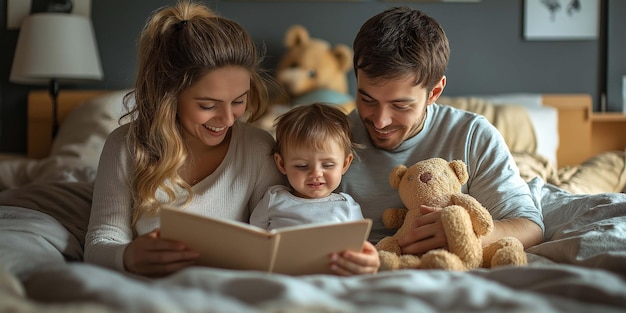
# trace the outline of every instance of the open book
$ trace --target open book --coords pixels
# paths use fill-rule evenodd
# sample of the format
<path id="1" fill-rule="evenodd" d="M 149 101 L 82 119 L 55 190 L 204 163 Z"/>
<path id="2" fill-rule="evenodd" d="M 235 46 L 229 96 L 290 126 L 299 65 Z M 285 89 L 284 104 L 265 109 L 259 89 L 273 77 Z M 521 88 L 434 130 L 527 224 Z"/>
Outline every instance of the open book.
<path id="1" fill-rule="evenodd" d="M 183 242 L 190 248 L 200 253 L 199 264 L 212 267 L 248 270 L 255 270 L 294 275 L 319 274 L 330 274 L 329 263 L 329 255 L 334 252 L 349 250 L 360 251 L 364 241 L 368 238 L 372 222 L 368 219 L 341 223 L 311 224 L 281 228 L 270 231 L 245 223 L 230 220 L 211 218 L 175 209 L 162 208 L 160 216 L 161 220 L 160 233 L 162 238 L 177 240 Z"/>

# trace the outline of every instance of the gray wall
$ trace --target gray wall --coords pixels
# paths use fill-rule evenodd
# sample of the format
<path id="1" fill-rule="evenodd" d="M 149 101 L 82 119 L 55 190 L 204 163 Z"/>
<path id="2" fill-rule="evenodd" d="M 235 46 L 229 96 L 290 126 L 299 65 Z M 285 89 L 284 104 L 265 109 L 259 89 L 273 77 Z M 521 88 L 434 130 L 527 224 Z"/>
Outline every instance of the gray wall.
<path id="1" fill-rule="evenodd" d="M 293 24 L 301 24 L 308 28 L 312 36 L 325 39 L 331 42 L 351 45 L 354 34 L 366 19 L 390 6 L 407 5 L 421 9 L 440 21 L 450 38 L 452 53 L 448 74 L 448 84 L 444 93 L 450 95 L 520 92 L 543 93 L 588 93 L 592 95 L 598 108 L 604 82 L 608 81 L 608 109 L 614 111 L 621 110 L 621 76 L 626 74 L 626 61 L 623 57 L 626 46 L 614 29 L 623 30 L 626 16 L 626 1 L 608 0 L 609 12 L 609 44 L 605 46 L 603 40 L 581 41 L 524 41 L 523 36 L 523 0 L 482 0 L 477 3 L 431 3 L 364 1 L 341 1 L 335 2 L 293 1 L 212 0 L 206 2 L 219 13 L 239 22 L 248 29 L 259 45 L 267 46 L 266 68 L 272 69 L 283 51 L 282 42 L 284 31 Z M 92 0 L 92 17 L 99 46 L 105 79 L 99 83 L 77 86 L 61 86 L 68 89 L 114 89 L 131 87 L 134 81 L 136 41 L 144 22 L 153 10 L 163 5 L 173 4 L 175 0 Z M 9 72 L 18 32 L 2 26 L 0 30 L 1 45 L 0 50 L 0 152 L 26 152 L 26 93 L 33 87 L 8 83 Z M 0 23 L 6 25 L 6 0 L 0 0 Z M 605 63 L 611 67 L 608 73 L 604 68 Z M 610 50 L 606 58 L 603 46 Z M 350 82 L 354 88 L 354 79 L 351 73 Z"/>
<path id="2" fill-rule="evenodd" d="M 623 98 L 622 93 L 626 91 L 622 89 L 622 76 L 626 76 L 626 1 L 620 0 L 609 0 L 607 16 L 608 26 L 607 40 L 606 79 L 606 83 L 607 105 L 608 111 L 621 111 L 626 113 L 626 99 Z"/>

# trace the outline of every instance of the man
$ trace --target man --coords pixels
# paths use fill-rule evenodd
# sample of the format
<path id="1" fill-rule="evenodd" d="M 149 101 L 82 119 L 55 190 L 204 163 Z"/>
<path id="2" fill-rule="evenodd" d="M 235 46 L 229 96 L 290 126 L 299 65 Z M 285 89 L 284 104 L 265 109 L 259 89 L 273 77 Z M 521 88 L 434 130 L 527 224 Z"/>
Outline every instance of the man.
<path id="1" fill-rule="evenodd" d="M 355 142 L 364 146 L 349 171 L 345 175 L 340 189 L 352 195 L 362 208 L 364 217 L 374 220 L 370 241 L 375 242 L 396 231 L 386 229 L 382 223 L 382 213 L 388 207 L 404 207 L 397 193 L 388 183 L 389 174 L 396 165 L 403 164 L 408 166 L 418 161 L 433 157 L 441 157 L 448 160 L 461 160 L 466 163 L 470 178 L 462 191 L 474 197 L 487 208 L 494 218 L 494 231 L 482 239 L 483 246 L 505 236 L 513 236 L 519 239 L 526 248 L 542 242 L 543 226 L 541 211 L 534 204 L 528 186 L 519 175 L 519 171 L 500 133 L 484 117 L 435 103 L 446 85 L 445 71 L 448 65 L 449 47 L 447 37 L 437 21 L 421 12 L 407 7 L 396 7 L 387 10 L 371 18 L 363 24 L 354 41 L 354 68 L 357 79 L 356 110 L 350 114 Z M 423 216 L 416 220 L 414 231 L 398 240 L 404 254 L 420 254 L 432 249 L 446 247 L 447 239 L 441 223 L 439 208 L 423 207 Z"/>

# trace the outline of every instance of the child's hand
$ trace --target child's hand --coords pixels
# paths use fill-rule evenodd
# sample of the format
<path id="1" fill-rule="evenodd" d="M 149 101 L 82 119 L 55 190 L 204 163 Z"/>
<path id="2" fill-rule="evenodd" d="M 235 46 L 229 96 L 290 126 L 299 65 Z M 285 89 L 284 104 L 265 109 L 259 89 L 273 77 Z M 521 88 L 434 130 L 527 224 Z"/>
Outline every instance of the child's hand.
<path id="1" fill-rule="evenodd" d="M 340 253 L 335 253 L 331 255 L 331 270 L 338 275 L 345 276 L 360 274 L 376 274 L 380 266 L 380 262 L 378 252 L 374 246 L 369 242 L 365 241 L 362 247 L 362 252 L 348 251 L 344 251 Z"/>

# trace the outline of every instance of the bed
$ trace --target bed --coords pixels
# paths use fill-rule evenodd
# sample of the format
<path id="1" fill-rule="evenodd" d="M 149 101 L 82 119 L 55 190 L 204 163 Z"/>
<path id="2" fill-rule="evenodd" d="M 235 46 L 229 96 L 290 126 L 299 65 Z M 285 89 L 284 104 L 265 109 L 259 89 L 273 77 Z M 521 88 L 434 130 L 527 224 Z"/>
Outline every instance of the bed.
<path id="1" fill-rule="evenodd" d="M 523 312 L 622 312 L 626 309 L 626 196 L 623 192 L 624 158 L 623 151 L 607 151 L 592 155 L 584 143 L 590 135 L 589 116 L 592 101 L 588 95 L 486 95 L 442 98 L 440 102 L 468 109 L 487 116 L 503 133 L 538 205 L 542 209 L 546 226 L 545 242 L 527 250 L 529 265 L 463 272 L 405 270 L 346 278 L 324 275 L 290 276 L 257 272 L 194 267 L 164 278 L 148 279 L 113 271 L 81 262 L 85 231 L 90 209 L 92 185 L 100 151 L 107 134 L 118 125 L 117 119 L 123 112 L 121 100 L 127 90 L 65 91 L 59 96 L 61 127 L 55 139 L 50 134 L 50 104 L 45 90 L 29 94 L 28 152 L 26 156 L 0 155 L 0 311 L 35 312 L 435 312 L 500 311 Z M 595 176 L 603 176 L 603 183 L 587 180 Z M 513 122 L 526 124 L 510 127 Z"/>

